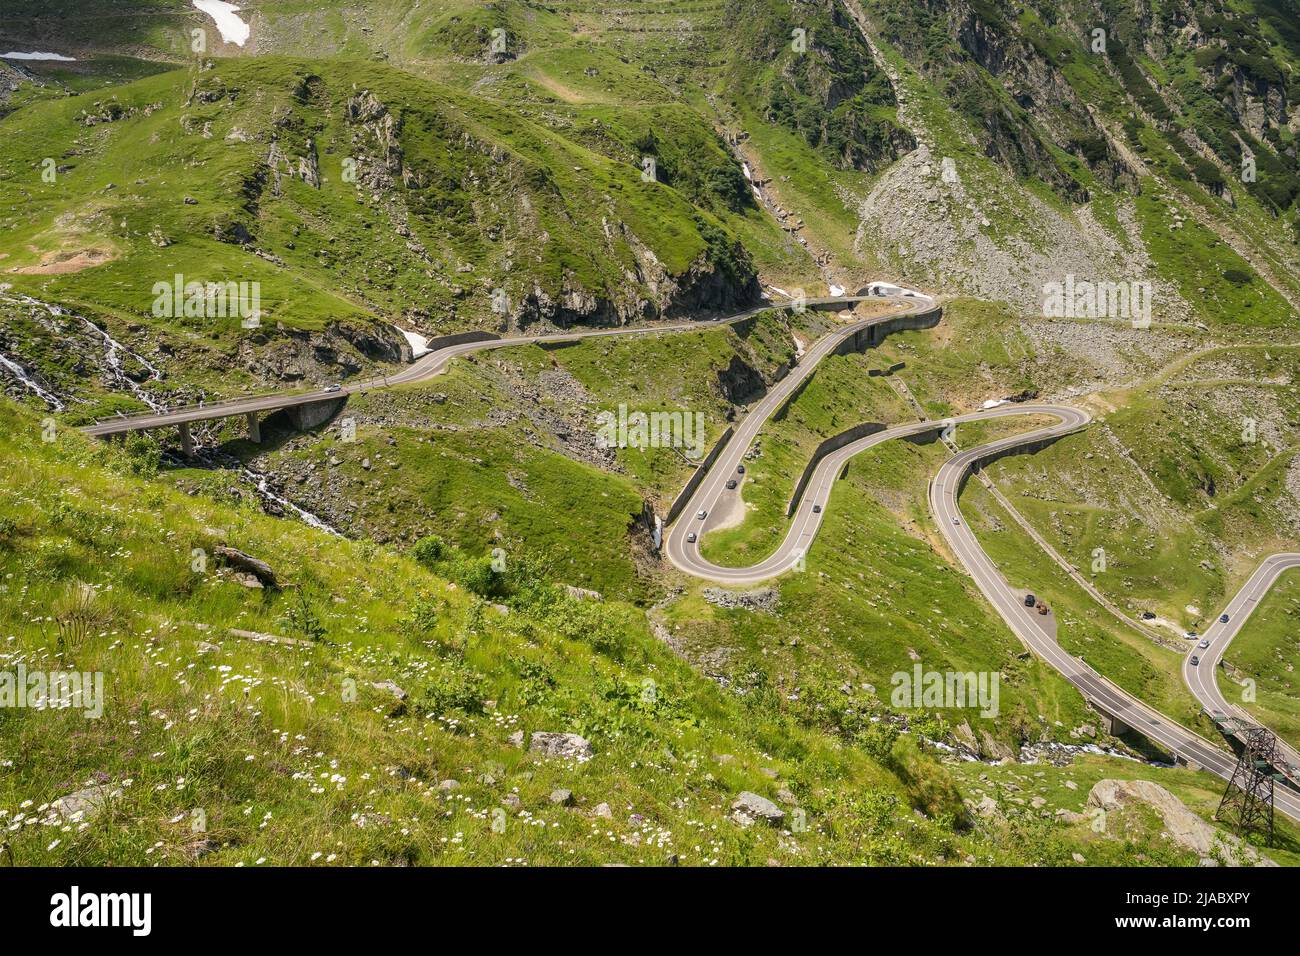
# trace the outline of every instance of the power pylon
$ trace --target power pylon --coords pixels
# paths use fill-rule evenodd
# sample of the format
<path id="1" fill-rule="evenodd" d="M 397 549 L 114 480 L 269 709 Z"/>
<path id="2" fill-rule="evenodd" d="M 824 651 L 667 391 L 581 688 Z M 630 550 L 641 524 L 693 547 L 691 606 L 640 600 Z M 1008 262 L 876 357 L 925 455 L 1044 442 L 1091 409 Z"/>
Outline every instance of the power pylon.
<path id="1" fill-rule="evenodd" d="M 1266 833 L 1267 845 L 1272 846 L 1274 835 L 1274 782 L 1276 777 L 1277 745 L 1275 736 L 1265 728 L 1253 727 L 1236 732 L 1236 736 L 1242 746 L 1236 766 L 1214 818 L 1228 823 L 1242 837 L 1258 828 Z"/>

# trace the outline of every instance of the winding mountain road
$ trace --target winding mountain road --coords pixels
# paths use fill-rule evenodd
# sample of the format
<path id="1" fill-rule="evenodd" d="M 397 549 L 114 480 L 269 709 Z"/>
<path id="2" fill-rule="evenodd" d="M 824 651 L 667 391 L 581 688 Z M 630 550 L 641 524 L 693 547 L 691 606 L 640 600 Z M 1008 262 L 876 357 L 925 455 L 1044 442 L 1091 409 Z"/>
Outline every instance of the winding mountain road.
<path id="1" fill-rule="evenodd" d="M 979 464 L 1028 446 L 1038 446 L 1083 429 L 1091 421 L 1087 411 L 1059 404 L 1003 405 L 940 421 L 908 423 L 868 435 L 826 455 L 817 465 L 782 542 L 768 557 L 746 568 L 723 567 L 707 560 L 700 554 L 700 539 L 714 524 L 714 512 L 741 489 L 726 489 L 728 479 L 744 477 L 736 470 L 755 437 L 784 398 L 771 395 L 749 413 L 667 534 L 666 552 L 670 562 L 686 573 L 723 584 L 742 585 L 768 580 L 798 566 L 818 531 L 835 481 L 846 463 L 856 455 L 882 442 L 939 430 L 950 424 L 1024 415 L 1050 416 L 1056 423 L 959 452 L 943 464 L 929 487 L 929 506 L 946 543 L 997 612 L 1027 648 L 1059 672 L 1093 705 L 1165 748 L 1174 758 L 1198 765 L 1226 780 L 1231 780 L 1237 760 L 1232 753 L 1146 705 L 1061 648 L 1044 618 L 1025 606 L 1023 595 L 1004 579 L 962 517 L 957 499 L 966 479 Z M 1300 566 L 1300 553 L 1269 557 L 1229 606 L 1229 622 L 1212 634 L 1212 657 L 1202 660 L 1199 668 L 1186 667 L 1189 688 L 1210 713 L 1229 710 L 1214 682 L 1213 670 L 1227 644 L 1263 594 L 1286 568 Z M 819 341 L 803 359 L 801 377 L 811 374 L 814 365 L 841 341 L 844 333 L 835 332 Z M 1275 792 L 1276 809 L 1300 822 L 1300 794 L 1279 785 Z"/>
<path id="2" fill-rule="evenodd" d="M 1006 582 L 961 517 L 957 499 L 965 479 L 978 464 L 1027 445 L 1048 442 L 1086 427 L 1090 419 L 1085 411 L 1061 404 L 1004 405 L 943 420 L 909 423 L 870 434 L 827 454 L 814 469 L 782 543 L 767 558 L 747 568 L 723 567 L 702 558 L 699 538 L 718 523 L 717 507 L 741 489 L 726 489 L 727 480 L 742 477 L 737 469 L 764 425 L 783 407 L 820 362 L 848 338 L 873 325 L 934 308 L 929 297 L 915 296 L 895 300 L 906 307 L 892 314 L 861 320 L 824 335 L 802 356 L 798 364 L 747 413 L 668 532 L 664 548 L 671 563 L 686 573 L 725 584 L 750 584 L 773 578 L 799 565 L 817 535 L 834 482 L 849 459 L 884 441 L 939 431 L 950 424 L 995 419 L 1017 415 L 1043 415 L 1056 418 L 1058 423 L 961 451 L 943 465 L 929 487 L 930 507 L 945 541 L 992 605 L 1025 645 L 1064 676 L 1093 704 L 1168 749 L 1176 757 L 1195 763 L 1228 780 L 1237 761 L 1228 752 L 1154 710 L 1064 651 L 1038 615 L 1024 606 L 1022 595 Z M 92 435 L 110 435 L 281 409 L 426 380 L 442 373 L 453 359 L 479 351 L 531 344 L 558 343 L 609 336 L 648 335 L 704 329 L 737 323 L 767 310 L 795 304 L 778 300 L 717 320 L 479 340 L 451 345 L 432 351 L 394 375 L 324 390 L 259 395 L 102 421 L 81 430 Z M 1214 672 L 1226 648 L 1265 593 L 1285 570 L 1300 566 L 1300 554 L 1285 553 L 1268 558 L 1228 606 L 1229 622 L 1214 624 L 1204 635 L 1211 643 L 1196 666 L 1185 660 L 1183 679 L 1208 713 L 1230 715 L 1233 710 L 1216 686 Z M 1274 799 L 1278 810 L 1300 821 L 1300 795 L 1279 786 Z M 808 307 L 848 306 L 877 296 L 842 296 L 805 300 Z"/>

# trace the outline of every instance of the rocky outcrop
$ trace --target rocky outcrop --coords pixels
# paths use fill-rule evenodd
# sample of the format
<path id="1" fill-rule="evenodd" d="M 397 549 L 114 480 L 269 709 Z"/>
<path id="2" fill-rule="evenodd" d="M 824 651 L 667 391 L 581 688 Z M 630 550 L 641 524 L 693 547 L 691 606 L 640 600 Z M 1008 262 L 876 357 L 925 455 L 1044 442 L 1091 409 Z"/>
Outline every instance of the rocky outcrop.
<path id="1" fill-rule="evenodd" d="M 1222 861 L 1231 865 L 1272 866 L 1276 864 L 1233 835 L 1218 830 L 1201 819 L 1165 788 L 1146 780 L 1127 780 L 1105 779 L 1097 782 L 1089 792 L 1087 805 L 1109 812 L 1137 804 L 1149 806 L 1161 816 L 1169 838 L 1181 846 L 1196 853 L 1204 860 Z"/>
<path id="2" fill-rule="evenodd" d="M 760 373 L 740 357 L 733 354 L 726 368 L 718 372 L 717 379 L 720 392 L 727 401 L 736 405 L 746 404 L 763 393 L 767 384 Z"/>
<path id="3" fill-rule="evenodd" d="M 581 762 L 592 758 L 593 752 L 591 744 L 579 734 L 558 732 L 533 732 L 530 737 L 529 750 L 544 757 L 576 760 Z"/>
<path id="4" fill-rule="evenodd" d="M 377 322 L 363 326 L 337 322 L 320 331 L 310 331 L 279 326 L 262 328 L 241 339 L 237 348 L 236 359 L 240 365 L 262 378 L 277 382 L 293 382 L 304 381 L 322 384 L 363 371 L 366 360 L 391 363 L 408 363 L 412 355 L 410 344 L 398 331 L 382 323 Z"/>
<path id="5" fill-rule="evenodd" d="M 265 587 L 274 588 L 279 588 L 278 579 L 269 564 L 238 549 L 229 546 L 219 545 L 213 549 L 215 557 L 223 563 L 242 572 L 252 575 Z"/>
<path id="6" fill-rule="evenodd" d="M 51 811 L 67 823 L 85 823 L 100 815 L 108 806 L 109 802 L 122 796 L 122 790 L 109 784 L 97 784 L 60 797 L 51 804 Z"/>
<path id="7" fill-rule="evenodd" d="M 737 608 L 746 610 L 771 612 L 777 608 L 780 602 L 779 592 L 774 588 L 766 587 L 751 591 L 733 591 L 716 587 L 706 587 L 701 594 L 707 602 L 719 607 L 731 609 Z"/>

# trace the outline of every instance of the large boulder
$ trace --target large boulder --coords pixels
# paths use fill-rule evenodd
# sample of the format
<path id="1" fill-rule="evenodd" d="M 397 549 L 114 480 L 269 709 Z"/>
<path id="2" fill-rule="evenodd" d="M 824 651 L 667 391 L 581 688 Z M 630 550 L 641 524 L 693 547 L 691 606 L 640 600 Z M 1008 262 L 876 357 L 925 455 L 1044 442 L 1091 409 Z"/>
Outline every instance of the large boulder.
<path id="1" fill-rule="evenodd" d="M 267 588 L 278 588 L 278 580 L 273 570 L 267 563 L 240 550 L 229 546 L 220 545 L 214 548 L 214 555 L 226 565 L 250 575 Z"/>
<path id="2" fill-rule="evenodd" d="M 742 826 L 748 826 L 759 820 L 777 827 L 783 821 L 785 814 L 777 805 L 770 800 L 752 792 L 746 791 L 740 793 L 731 806 L 733 820 Z"/>

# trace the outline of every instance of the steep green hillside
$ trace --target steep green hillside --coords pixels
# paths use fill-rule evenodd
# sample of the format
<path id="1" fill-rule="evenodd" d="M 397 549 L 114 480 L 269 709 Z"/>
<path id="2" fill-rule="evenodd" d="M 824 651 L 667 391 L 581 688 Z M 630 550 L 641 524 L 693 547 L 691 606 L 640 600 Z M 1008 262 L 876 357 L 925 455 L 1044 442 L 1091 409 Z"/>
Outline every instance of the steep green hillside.
<path id="1" fill-rule="evenodd" d="M 1124 608 L 1153 611 L 1168 622 L 1171 635 L 1200 628 L 1253 571 L 1262 555 L 1292 548 L 1300 529 L 1300 483 L 1297 479 L 1295 393 L 1297 350 L 1293 345 L 1208 350 L 1175 363 L 1164 376 L 1124 398 L 1124 405 L 1085 430 L 1034 455 L 1000 461 L 988 469 L 1022 512 L 1054 546 Z"/>
<path id="2" fill-rule="evenodd" d="M 427 538 L 408 557 L 368 543 L 351 543 L 154 483 L 150 456 L 82 442 L 73 434 L 42 442 L 39 422 L 7 402 L 0 406 L 0 578 L 9 597 L 0 613 L 5 667 L 102 673 L 102 715 L 87 718 L 80 707 L 0 709 L 0 805 L 11 859 L 22 864 L 484 864 L 1027 863 L 1068 861 L 1087 831 L 1041 818 L 1029 825 L 1038 839 L 1011 842 L 970 823 L 951 775 L 913 736 L 873 735 L 866 750 L 844 745 L 825 708 L 790 704 L 776 694 L 724 690 L 678 659 L 631 606 L 570 599 L 549 583 L 544 560 L 511 555 L 503 573 Z M 777 798 L 787 814 L 782 826 L 739 826 L 728 814 L 744 789 Z M 250 587 L 218 555 L 225 544 L 269 561 L 279 587 Z M 534 732 L 579 733 L 590 743 L 590 757 L 550 758 L 527 748 Z M 1117 856 L 1166 852 L 1155 832 Z M 80 793 L 80 815 L 55 800 Z M 522 731 L 525 750 L 509 740 Z"/>

